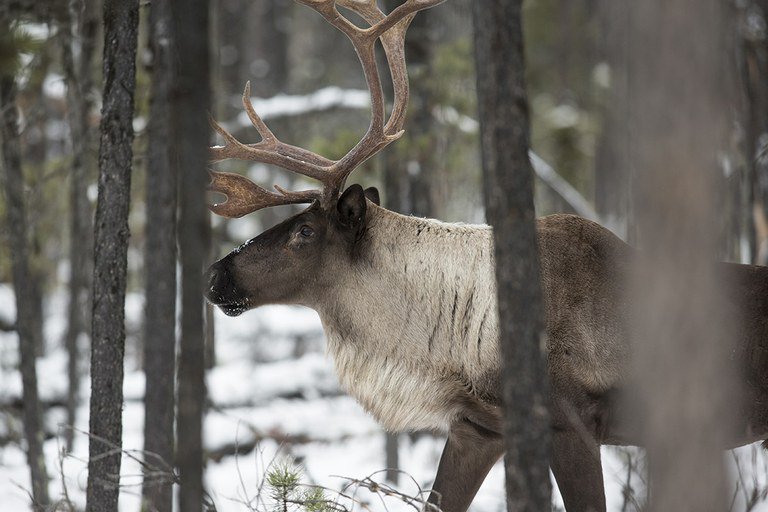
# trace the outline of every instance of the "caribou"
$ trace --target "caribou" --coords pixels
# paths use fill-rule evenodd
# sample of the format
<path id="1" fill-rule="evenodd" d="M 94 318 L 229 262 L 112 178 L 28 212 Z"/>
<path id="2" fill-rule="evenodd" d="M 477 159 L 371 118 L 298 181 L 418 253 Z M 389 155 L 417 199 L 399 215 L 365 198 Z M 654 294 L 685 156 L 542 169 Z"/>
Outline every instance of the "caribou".
<path id="1" fill-rule="evenodd" d="M 343 387 L 387 429 L 394 431 L 426 429 L 448 433 L 429 501 L 447 512 L 465 512 L 491 467 L 503 454 L 500 387 L 501 365 L 492 233 L 489 226 L 456 224 L 401 215 L 381 207 L 377 190 L 345 182 L 354 169 L 402 135 L 409 92 L 403 44 L 407 28 L 416 13 L 444 0 L 408 0 L 385 16 L 373 0 L 297 0 L 316 11 L 351 40 L 362 65 L 370 93 L 372 118 L 367 132 L 349 152 L 337 161 L 278 140 L 251 106 L 249 83 L 243 93 L 243 107 L 262 140 L 245 145 L 212 120 L 224 144 L 210 148 L 211 160 L 239 159 L 274 165 L 320 182 L 321 189 L 290 191 L 276 186 L 273 193 L 239 174 L 211 171 L 210 189 L 227 197 L 225 202 L 209 205 L 213 213 L 232 219 L 277 204 L 309 204 L 308 208 L 247 241 L 208 269 L 207 300 L 231 316 L 268 304 L 297 304 L 317 310 L 326 334 L 328 349 Z M 537 220 L 542 290 L 544 298 L 552 413 L 552 470 L 568 511 L 605 510 L 600 444 L 638 444 L 630 422 L 620 411 L 618 398 L 629 366 L 625 272 L 634 250 L 599 224 L 571 215 L 553 215 Z M 743 367 L 745 398 L 736 445 L 768 438 L 768 268 L 744 265 L 727 265 L 725 271 L 733 285 L 733 298 L 743 311 L 737 356 Z M 379 40 L 385 51 L 395 94 L 388 114 L 373 48 Z M 358 15 L 369 25 L 361 29 L 338 10 L 340 6 Z"/>

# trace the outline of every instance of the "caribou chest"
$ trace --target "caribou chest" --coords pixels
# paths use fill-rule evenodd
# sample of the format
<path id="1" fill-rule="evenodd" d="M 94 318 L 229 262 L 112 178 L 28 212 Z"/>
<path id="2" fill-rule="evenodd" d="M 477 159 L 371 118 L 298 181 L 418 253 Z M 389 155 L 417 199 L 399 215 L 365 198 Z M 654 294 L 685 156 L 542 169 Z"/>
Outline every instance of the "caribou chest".
<path id="1" fill-rule="evenodd" d="M 445 430 L 460 412 L 468 398 L 498 366 L 497 326 L 489 232 L 488 228 L 446 224 L 435 221 L 402 216 L 374 206 L 370 212 L 367 251 L 345 276 L 340 278 L 337 292 L 324 296 L 319 311 L 328 341 L 328 352 L 332 356 L 341 385 L 387 429 L 399 431 L 420 429 Z"/>

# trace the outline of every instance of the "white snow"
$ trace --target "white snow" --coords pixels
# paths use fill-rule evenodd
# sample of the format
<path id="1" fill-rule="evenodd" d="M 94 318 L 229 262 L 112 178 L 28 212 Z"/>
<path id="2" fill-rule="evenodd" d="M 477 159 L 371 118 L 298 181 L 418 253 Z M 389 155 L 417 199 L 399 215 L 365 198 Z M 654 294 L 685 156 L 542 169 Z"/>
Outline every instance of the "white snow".
<path id="1" fill-rule="evenodd" d="M 48 73 L 43 82 L 43 91 L 45 96 L 52 99 L 64 99 L 66 96 L 66 86 L 64 78 L 62 75 L 55 73 Z"/>
<path id="2" fill-rule="evenodd" d="M 340 392 L 331 362 L 325 357 L 322 333 L 317 314 L 307 309 L 281 306 L 261 308 L 233 319 L 216 312 L 217 366 L 208 373 L 207 383 L 213 406 L 206 417 L 204 426 L 206 450 L 214 451 L 237 446 L 239 454 L 207 463 L 206 484 L 219 512 L 248 511 L 247 502 L 255 504 L 266 470 L 275 460 L 293 458 L 304 467 L 304 483 L 326 486 L 329 495 L 384 468 L 384 432 L 354 400 Z M 88 375 L 84 375 L 73 453 L 65 457 L 60 456 L 65 416 L 63 409 L 55 406 L 47 413 L 47 424 L 60 435 L 44 443 L 52 497 L 62 499 L 65 490 L 75 506 L 84 507 L 87 475 Z M 129 453 L 123 456 L 120 510 L 134 512 L 140 508 L 141 472 L 138 462 L 142 446 L 144 377 L 134 359 L 126 362 L 123 448 Z M 63 400 L 66 392 L 66 355 L 61 347 L 66 297 L 56 293 L 46 305 L 46 333 L 49 351 L 38 363 L 41 396 L 47 400 Z M 430 487 L 445 439 L 424 435 L 413 438 L 402 434 L 399 454 L 401 469 L 414 479 L 403 475 L 398 489 L 411 495 Z M 29 477 L 24 453 L 16 442 L 0 446 L 0 501 L 4 512 L 28 511 Z M 15 370 L 17 337 L 12 333 L 0 333 L 0 399 L 4 401 L 21 396 L 20 378 Z M 625 480 L 624 450 L 603 448 L 603 465 L 609 510 L 619 510 L 622 502 L 622 484 Z M 474 512 L 504 511 L 503 468 L 500 462 L 493 468 L 473 503 Z M 755 445 L 736 450 L 744 481 L 766 486 L 766 456 Z M 128 344 L 135 344 L 144 302 L 141 295 L 129 294 L 127 301 Z M 384 510 L 380 497 L 353 485 L 344 492 L 378 512 Z M 0 285 L 0 316 L 14 319 L 12 289 Z M 0 410 L 0 436 L 8 436 L 10 428 L 20 433 L 21 424 Z M 395 498 L 386 498 L 386 508 L 392 512 L 413 510 Z M 728 455 L 735 480 L 737 474 L 732 456 Z M 563 506 L 558 493 L 553 502 Z M 377 473 L 375 479 L 383 482 L 383 474 Z M 755 510 L 768 511 L 765 503 Z M 292 439 L 293 445 L 281 442 Z"/>
<path id="3" fill-rule="evenodd" d="M 292 95 L 280 94 L 268 99 L 254 98 L 253 103 L 254 108 L 264 120 L 271 118 L 305 114 L 309 112 L 326 110 L 339 107 L 350 108 L 367 108 L 370 104 L 370 96 L 368 90 L 347 90 L 334 86 L 330 86 L 306 95 Z M 250 126 L 250 121 L 244 112 L 239 115 L 239 122 L 244 126 Z"/>

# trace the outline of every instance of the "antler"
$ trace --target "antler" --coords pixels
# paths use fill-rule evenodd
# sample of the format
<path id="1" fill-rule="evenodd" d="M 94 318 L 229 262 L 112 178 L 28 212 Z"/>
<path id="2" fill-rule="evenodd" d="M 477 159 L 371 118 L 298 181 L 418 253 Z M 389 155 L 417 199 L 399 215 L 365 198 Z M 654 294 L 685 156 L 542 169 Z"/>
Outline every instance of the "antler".
<path id="1" fill-rule="evenodd" d="M 213 212 L 228 217 L 239 217 L 262 208 L 284 204 L 309 203 L 318 200 L 328 205 L 337 198 L 349 175 L 361 164 L 402 135 L 409 93 L 404 47 L 405 34 L 412 19 L 418 11 L 440 4 L 446 0 L 408 0 L 385 16 L 374 0 L 296 0 L 315 10 L 350 39 L 361 62 L 371 98 L 371 121 L 367 131 L 360 141 L 339 160 L 331 160 L 308 150 L 280 142 L 255 111 L 250 100 L 250 82 L 246 83 L 243 95 L 243 104 L 250 121 L 260 134 L 262 141 L 244 145 L 212 118 L 211 125 L 224 138 L 225 145 L 210 148 L 212 161 L 234 158 L 270 164 L 321 181 L 323 189 L 291 192 L 275 186 L 277 193 L 266 190 L 248 179 L 236 174 L 211 171 L 212 180 L 209 189 L 227 196 L 227 202 L 209 206 Z M 375 42 L 380 39 L 384 48 L 393 82 L 394 104 L 387 122 L 380 74 L 375 60 Z M 369 24 L 369 28 L 360 28 L 340 13 L 337 6 L 341 6 L 357 14 Z"/>

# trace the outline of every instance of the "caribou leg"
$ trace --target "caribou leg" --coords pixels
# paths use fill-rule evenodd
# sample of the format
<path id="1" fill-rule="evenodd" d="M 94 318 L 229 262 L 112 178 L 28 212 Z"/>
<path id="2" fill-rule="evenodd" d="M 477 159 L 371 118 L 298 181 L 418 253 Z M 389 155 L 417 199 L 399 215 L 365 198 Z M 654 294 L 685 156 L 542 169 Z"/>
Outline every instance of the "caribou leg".
<path id="1" fill-rule="evenodd" d="M 501 435 L 468 420 L 462 420 L 451 426 L 446 444 L 442 454 L 433 488 L 428 500 L 432 504 L 438 505 L 443 512 L 466 512 L 480 486 L 491 468 L 503 453 L 503 444 Z"/>
<path id="2" fill-rule="evenodd" d="M 551 467 L 564 501 L 565 509 L 569 512 L 605 512 L 606 508 L 602 470 L 599 445 L 594 440 L 586 438 L 578 432 L 569 430 L 553 430 Z"/>

